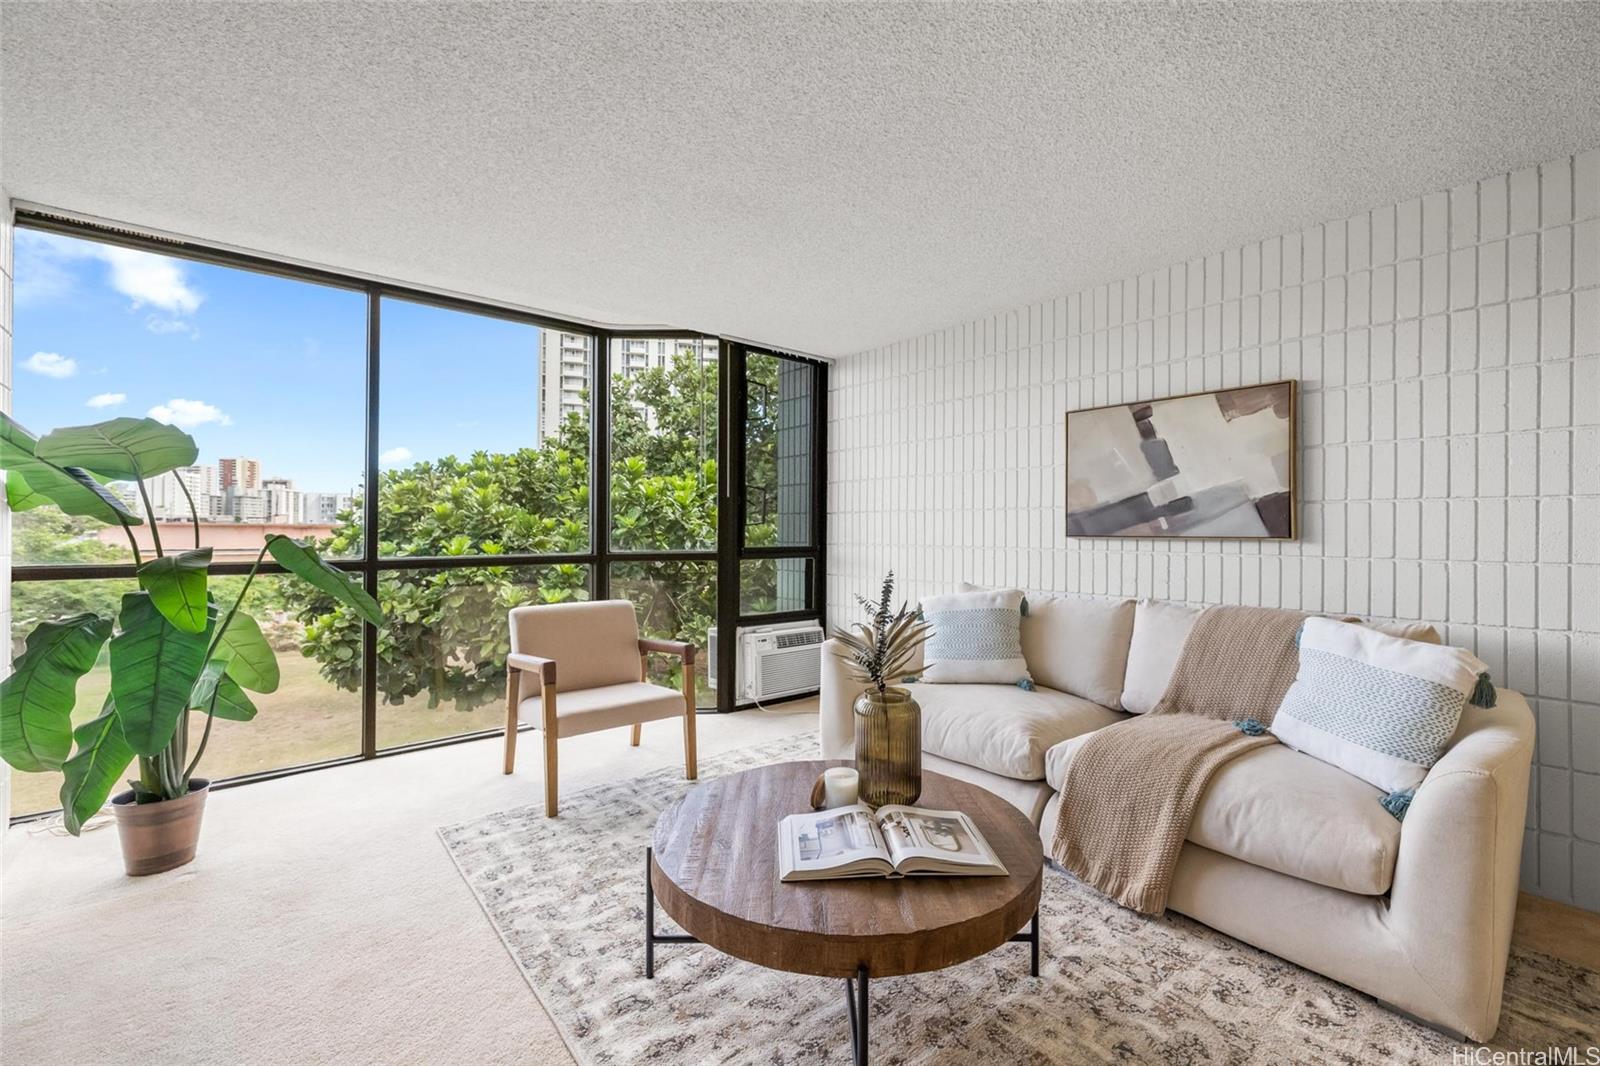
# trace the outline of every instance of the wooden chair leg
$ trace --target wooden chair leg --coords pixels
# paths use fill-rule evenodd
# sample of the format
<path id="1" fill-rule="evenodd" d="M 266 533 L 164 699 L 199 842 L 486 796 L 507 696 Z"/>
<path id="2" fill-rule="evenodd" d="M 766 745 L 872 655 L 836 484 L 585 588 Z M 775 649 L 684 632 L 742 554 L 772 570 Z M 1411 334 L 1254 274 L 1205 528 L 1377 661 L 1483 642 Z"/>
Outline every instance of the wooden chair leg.
<path id="1" fill-rule="evenodd" d="M 542 689 L 541 703 L 543 732 L 545 784 L 546 817 L 555 818 L 558 812 L 558 771 L 557 746 L 559 735 L 556 707 L 557 692 L 554 685 L 546 685 Z"/>
<path id="2" fill-rule="evenodd" d="M 520 671 L 514 668 L 508 668 L 507 674 L 505 736 L 504 745 L 504 774 L 513 774 L 514 768 L 518 727 L 518 707 L 520 691 Z"/>
<path id="3" fill-rule="evenodd" d="M 685 663 L 683 673 L 684 719 L 684 739 L 686 780 L 697 780 L 695 676 L 692 663 Z"/>
<path id="4" fill-rule="evenodd" d="M 631 732 L 630 745 L 636 747 L 640 746 L 641 740 L 642 727 L 640 723 L 634 723 L 631 728 Z"/>

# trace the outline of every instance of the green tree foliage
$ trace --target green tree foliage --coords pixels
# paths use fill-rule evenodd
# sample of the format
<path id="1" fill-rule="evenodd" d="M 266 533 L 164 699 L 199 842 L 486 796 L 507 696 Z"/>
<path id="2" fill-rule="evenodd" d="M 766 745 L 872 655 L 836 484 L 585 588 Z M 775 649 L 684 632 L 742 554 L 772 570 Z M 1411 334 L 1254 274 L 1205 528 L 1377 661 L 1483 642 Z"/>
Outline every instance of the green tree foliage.
<path id="1" fill-rule="evenodd" d="M 510 553 L 584 553 L 590 548 L 589 424 L 579 415 L 572 415 L 540 448 L 444 457 L 383 473 L 379 485 L 379 542 L 384 556 L 492 556 Z M 587 567 L 572 565 L 521 567 L 484 565 L 464 568 L 392 571 L 383 574 L 380 597 L 388 620 L 379 637 L 378 689 L 386 703 L 399 703 L 425 693 L 430 707 L 449 702 L 466 711 L 502 697 L 507 653 L 506 611 L 517 605 L 587 599 L 591 583 Z M 669 365 L 615 378 L 611 401 L 611 480 L 612 546 L 618 550 L 715 549 L 717 525 L 717 367 L 683 351 Z M 702 641 L 716 613 L 716 566 L 698 563 L 618 563 L 612 575 L 612 595 L 635 602 L 644 634 Z M 305 654 L 317 661 L 324 678 L 348 690 L 360 686 L 361 625 L 353 612 L 300 585 L 284 589 L 289 607 L 306 626 Z M 328 555 L 356 554 L 362 543 L 359 500 L 325 548 Z M 676 668 L 661 660 L 659 681 L 677 685 Z"/>

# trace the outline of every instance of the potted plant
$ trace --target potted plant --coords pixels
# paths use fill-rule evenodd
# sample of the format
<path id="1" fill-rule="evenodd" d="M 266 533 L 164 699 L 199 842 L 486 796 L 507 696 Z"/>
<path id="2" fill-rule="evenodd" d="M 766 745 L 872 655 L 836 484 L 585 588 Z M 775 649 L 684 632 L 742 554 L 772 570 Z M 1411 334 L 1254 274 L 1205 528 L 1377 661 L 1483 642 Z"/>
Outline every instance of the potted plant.
<path id="1" fill-rule="evenodd" d="M 209 590 L 212 549 L 200 547 L 200 521 L 190 499 L 195 547 L 181 551 L 164 546 L 152 523 L 153 557 L 145 558 L 131 528 L 143 522 L 105 482 L 131 481 L 150 513 L 147 479 L 196 463 L 198 448 L 188 433 L 151 419 L 118 418 L 92 425 L 60 428 L 38 439 L 9 417 L 0 414 L 0 462 L 10 509 L 19 512 L 46 505 L 123 528 L 134 556 L 138 589 L 123 596 L 115 619 L 90 612 L 44 622 L 34 629 L 0 689 L 0 757 L 20 772 L 60 771 L 65 777 L 60 794 L 65 826 L 73 835 L 104 805 L 129 765 L 138 763 L 128 789 L 111 799 L 129 875 L 158 873 L 193 860 L 209 781 L 194 776 L 216 718 L 249 721 L 257 712 L 245 690 L 270 694 L 279 682 L 276 656 L 256 620 L 241 607 L 267 554 L 286 570 L 380 625 L 383 615 L 377 603 L 344 573 L 328 565 L 310 547 L 280 535 L 268 535 L 236 598 L 223 604 Z M 72 728 L 77 684 L 104 651 L 108 653 L 112 687 L 97 717 Z M 204 715 L 197 743 L 191 747 L 191 715 Z"/>
<path id="2" fill-rule="evenodd" d="M 897 612 L 891 610 L 895 579 L 892 571 L 884 578 L 878 603 L 856 596 L 869 618 L 848 630 L 836 628 L 831 635 L 841 646 L 837 653 L 855 680 L 869 686 L 855 701 L 855 752 L 861 800 L 872 806 L 913 803 L 921 793 L 920 707 L 907 689 L 893 685 L 916 659 L 918 651 L 933 633 L 930 626 L 903 602 Z"/>

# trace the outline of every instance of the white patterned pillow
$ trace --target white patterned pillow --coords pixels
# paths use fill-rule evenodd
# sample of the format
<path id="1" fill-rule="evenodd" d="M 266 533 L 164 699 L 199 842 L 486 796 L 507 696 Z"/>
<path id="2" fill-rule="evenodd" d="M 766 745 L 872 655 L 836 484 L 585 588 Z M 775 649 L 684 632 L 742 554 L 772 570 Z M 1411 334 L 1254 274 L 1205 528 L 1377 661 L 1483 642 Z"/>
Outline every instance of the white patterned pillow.
<path id="1" fill-rule="evenodd" d="M 931 683 L 984 683 L 1033 685 L 1021 648 L 1020 633 L 1023 593 L 1015 589 L 992 591 L 975 591 L 926 597 L 922 603 L 922 614 L 933 631 L 925 647 L 926 666 L 919 680 Z"/>
<path id="2" fill-rule="evenodd" d="M 1272 721 L 1271 731 L 1286 745 L 1336 766 L 1393 794 L 1416 788 L 1449 744 L 1468 700 L 1489 707 L 1495 703 L 1485 663 L 1462 649 L 1393 637 L 1361 625 L 1310 616 L 1299 633 L 1299 672 Z"/>

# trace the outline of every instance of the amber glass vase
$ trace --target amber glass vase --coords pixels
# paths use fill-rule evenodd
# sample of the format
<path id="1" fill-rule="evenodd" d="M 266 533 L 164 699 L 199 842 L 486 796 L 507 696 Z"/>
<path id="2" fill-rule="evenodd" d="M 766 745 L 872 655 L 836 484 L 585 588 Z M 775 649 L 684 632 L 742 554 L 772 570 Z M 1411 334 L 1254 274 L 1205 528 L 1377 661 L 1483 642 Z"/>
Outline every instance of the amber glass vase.
<path id="1" fill-rule="evenodd" d="M 888 804 L 912 804 L 920 796 L 922 780 L 920 731 L 920 708 L 910 692 L 902 688 L 891 687 L 881 692 L 871 687 L 855 701 L 855 761 L 859 776 L 860 800 L 875 808 Z"/>

